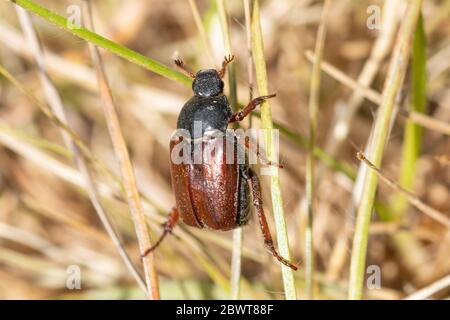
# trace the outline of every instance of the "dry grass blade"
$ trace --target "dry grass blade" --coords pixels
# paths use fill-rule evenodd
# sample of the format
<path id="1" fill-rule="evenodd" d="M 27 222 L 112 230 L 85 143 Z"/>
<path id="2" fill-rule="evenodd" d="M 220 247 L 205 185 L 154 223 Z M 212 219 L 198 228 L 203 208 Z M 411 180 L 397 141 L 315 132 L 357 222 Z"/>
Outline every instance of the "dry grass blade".
<path id="1" fill-rule="evenodd" d="M 370 101 L 379 106 L 382 101 L 382 95 L 375 90 L 368 87 L 363 87 L 343 72 L 337 68 L 325 61 L 323 61 L 321 65 L 322 70 L 335 79 L 353 90 L 357 91 Z M 398 113 L 415 123 L 427 129 L 439 132 L 446 135 L 450 135 L 450 125 L 447 123 L 431 117 L 419 112 L 400 109 Z M 307 50 L 305 54 L 309 61 L 314 62 L 314 54 L 310 51 Z"/>
<path id="2" fill-rule="evenodd" d="M 188 0 L 190 8 L 192 12 L 195 23 L 201 38 L 201 40 L 207 56 L 211 63 L 215 62 L 214 61 L 214 60 L 211 48 L 206 31 L 203 24 L 197 5 L 195 0 Z"/>
<path id="3" fill-rule="evenodd" d="M 232 258 L 230 276 L 231 299 L 239 300 L 241 295 L 241 291 L 242 259 L 243 230 L 241 226 L 233 231 L 233 238 Z"/>
<path id="4" fill-rule="evenodd" d="M 68 134 L 77 146 L 84 157 L 89 160 L 89 162 L 93 163 L 107 175 L 115 181 L 119 182 L 116 176 L 109 170 L 105 164 L 92 154 L 90 150 L 78 135 L 77 133 L 76 133 L 50 109 L 46 105 L 42 103 L 23 86 L 12 74 L 1 65 L 0 66 L 0 74 L 2 75 L 9 81 L 19 90 L 32 102 L 37 105 L 44 115 L 59 128 Z"/>
<path id="5" fill-rule="evenodd" d="M 420 0 L 410 2 L 398 36 L 390 64 L 383 92 L 383 97 L 381 105 L 378 110 L 371 134 L 372 138 L 368 144 L 369 148 L 369 157 L 375 166 L 379 166 L 381 163 L 390 128 L 393 118 L 395 102 L 398 95 L 401 89 L 408 63 L 412 36 L 420 13 L 422 1 Z M 363 294 L 363 288 L 368 240 L 368 232 L 375 196 L 377 185 L 377 173 L 371 170 L 364 170 L 362 196 L 358 210 L 352 251 L 350 272 L 349 295 L 349 299 L 361 299 Z"/>
<path id="6" fill-rule="evenodd" d="M 329 10 L 331 5 L 331 1 L 327 0 L 323 6 L 319 27 L 316 38 L 315 55 L 310 85 L 309 110 L 309 135 L 308 154 L 306 166 L 306 187 L 307 209 L 307 226 L 305 234 L 305 285 L 307 297 L 313 300 L 314 278 L 314 260 L 313 237 L 313 225 L 315 189 L 315 158 L 314 151 L 316 143 L 317 120 L 319 108 L 320 87 L 321 67 L 320 68 L 325 43 L 326 29 L 326 23 Z"/>
<path id="7" fill-rule="evenodd" d="M 450 136 L 450 124 L 443 122 L 419 112 L 401 109 L 400 114 L 404 115 L 410 120 L 414 123 L 419 125 L 425 128 Z"/>
<path id="8" fill-rule="evenodd" d="M 151 247 L 151 243 L 146 224 L 139 193 L 136 184 L 136 180 L 133 168 L 124 138 L 122 132 L 111 90 L 108 84 L 105 72 L 104 71 L 100 54 L 98 48 L 89 42 L 89 47 L 93 63 L 96 71 L 99 89 L 102 99 L 104 111 L 115 153 L 119 163 L 127 200 L 134 222 L 140 250 L 141 254 Z M 153 255 L 151 254 L 142 259 L 144 267 L 145 278 L 150 299 L 160 299 L 158 280 L 153 260 Z M 89 0 L 86 3 L 85 13 L 87 25 L 89 29 L 93 30 L 92 14 Z"/>
<path id="9" fill-rule="evenodd" d="M 385 58 L 390 52 L 400 18 L 398 14 L 399 9 L 402 4 L 400 0 L 384 0 L 383 7 L 381 14 L 381 24 L 379 30 L 378 36 L 374 43 L 369 57 L 366 61 L 357 79 L 357 84 L 362 87 L 369 87 L 375 78 Z M 341 112 L 336 114 L 336 118 L 333 125 L 332 133 L 327 140 L 325 150 L 333 155 L 336 154 L 350 132 L 351 124 L 364 99 L 363 91 L 355 90 L 348 100 L 346 108 Z"/>
<path id="10" fill-rule="evenodd" d="M 357 159 L 365 163 L 373 170 L 377 173 L 381 180 L 382 180 L 389 186 L 395 190 L 399 192 L 406 198 L 409 203 L 428 216 L 434 220 L 440 223 L 450 229 L 450 219 L 443 213 L 431 207 L 423 202 L 414 194 L 404 188 L 384 175 L 379 168 L 369 161 L 361 151 L 357 151 Z"/>
<path id="11" fill-rule="evenodd" d="M 430 297 L 434 294 L 449 287 L 450 287 L 450 275 L 448 275 L 443 278 L 420 290 L 404 298 L 406 300 L 421 300 L 426 299 Z"/>
<path id="12" fill-rule="evenodd" d="M 120 239 L 111 222 L 100 200 L 92 175 L 84 158 L 76 144 L 70 135 L 62 129 L 60 129 L 64 139 L 67 148 L 72 152 L 74 160 L 79 170 L 85 181 L 87 193 L 98 216 L 127 268 L 138 284 L 146 293 L 147 291 L 144 282 L 123 246 Z M 31 47 L 38 66 L 39 77 L 42 84 L 47 101 L 55 114 L 62 122 L 68 126 L 67 119 L 62 101 L 47 72 L 44 60 L 42 48 L 28 13 L 22 8 L 16 5 L 16 10 L 19 16 L 19 19 L 27 39 Z"/>

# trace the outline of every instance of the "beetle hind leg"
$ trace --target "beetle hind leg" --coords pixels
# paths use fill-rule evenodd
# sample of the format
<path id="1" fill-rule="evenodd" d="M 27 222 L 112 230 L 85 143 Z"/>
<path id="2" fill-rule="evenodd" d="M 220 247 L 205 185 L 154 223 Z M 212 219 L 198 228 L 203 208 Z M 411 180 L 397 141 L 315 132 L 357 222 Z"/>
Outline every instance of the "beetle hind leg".
<path id="1" fill-rule="evenodd" d="M 248 177 L 251 182 L 252 187 L 253 199 L 253 203 L 255 207 L 263 235 L 264 239 L 264 243 L 266 248 L 278 261 L 294 270 L 298 269 L 297 267 L 286 259 L 279 255 L 274 246 L 273 240 L 268 225 L 263 209 L 263 204 L 262 200 L 261 187 L 259 179 L 249 167 L 248 172 Z"/>
<path id="2" fill-rule="evenodd" d="M 173 229 L 177 223 L 179 219 L 179 214 L 178 209 L 174 207 L 167 220 L 164 224 L 164 229 L 162 234 L 158 240 L 157 240 L 153 246 L 145 250 L 145 251 L 141 256 L 141 258 L 144 258 L 158 247 L 166 236 L 171 233 Z"/>

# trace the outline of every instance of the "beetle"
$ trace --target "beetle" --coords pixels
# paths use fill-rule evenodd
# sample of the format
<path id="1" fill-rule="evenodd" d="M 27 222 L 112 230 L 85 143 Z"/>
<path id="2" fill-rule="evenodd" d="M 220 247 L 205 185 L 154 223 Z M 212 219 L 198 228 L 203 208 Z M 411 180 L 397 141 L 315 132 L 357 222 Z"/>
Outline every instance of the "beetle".
<path id="1" fill-rule="evenodd" d="M 216 148 L 210 158 L 202 157 L 201 163 L 175 163 L 172 158 L 170 167 L 172 187 L 175 195 L 176 205 L 172 210 L 164 226 L 163 233 L 155 244 L 144 252 L 143 258 L 154 250 L 168 234 L 172 232 L 180 217 L 185 224 L 194 227 L 225 231 L 233 229 L 244 225 L 248 222 L 251 202 L 249 193 L 252 193 L 253 202 L 263 235 L 266 249 L 279 261 L 292 269 L 297 270 L 296 266 L 284 258 L 276 251 L 263 209 L 263 205 L 260 182 L 258 177 L 250 167 L 246 155 L 244 164 L 237 161 L 238 139 L 233 136 L 234 149 Z M 210 132 L 217 131 L 224 134 L 229 124 L 235 122 L 243 120 L 249 113 L 266 100 L 275 96 L 275 94 L 257 97 L 249 102 L 247 106 L 234 114 L 227 99 L 223 92 L 224 84 L 222 80 L 228 64 L 233 61 L 234 55 L 226 56 L 220 70 L 210 69 L 202 69 L 195 74 L 185 67 L 182 60 L 175 60 L 175 64 L 184 73 L 193 79 L 192 87 L 194 94 L 185 104 L 178 115 L 177 129 L 187 131 L 192 140 L 181 137 L 172 138 L 170 142 L 170 154 L 183 141 L 193 145 L 195 141 L 204 148 L 216 147 L 216 140 L 208 138 Z M 233 163 L 226 162 L 227 152 L 232 152 Z M 200 123 L 201 131 L 195 132 L 194 127 L 195 123 Z M 249 149 L 247 137 L 245 145 Z M 257 156 L 263 157 L 257 152 Z"/>

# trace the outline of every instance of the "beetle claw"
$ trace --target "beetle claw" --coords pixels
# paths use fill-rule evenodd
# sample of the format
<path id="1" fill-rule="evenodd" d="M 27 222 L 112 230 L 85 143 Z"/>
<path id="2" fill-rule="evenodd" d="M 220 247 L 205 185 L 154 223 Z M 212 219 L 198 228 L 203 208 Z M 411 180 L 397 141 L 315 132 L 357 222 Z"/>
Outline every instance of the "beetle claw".
<path id="1" fill-rule="evenodd" d="M 290 262 L 286 259 L 279 255 L 274 246 L 272 242 L 266 241 L 265 244 L 266 249 L 280 262 L 286 266 L 296 271 L 298 270 L 298 267 Z"/>
<path id="2" fill-rule="evenodd" d="M 230 54 L 227 56 L 225 56 L 224 61 L 224 62 L 228 64 L 229 63 L 234 60 L 234 55 Z"/>

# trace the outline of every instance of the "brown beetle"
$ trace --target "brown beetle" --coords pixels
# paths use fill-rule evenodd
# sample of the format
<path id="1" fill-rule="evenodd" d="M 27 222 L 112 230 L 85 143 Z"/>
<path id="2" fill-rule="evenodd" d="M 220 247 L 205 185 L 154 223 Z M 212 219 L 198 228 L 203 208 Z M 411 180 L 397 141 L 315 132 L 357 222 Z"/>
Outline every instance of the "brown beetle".
<path id="1" fill-rule="evenodd" d="M 186 69 L 181 60 L 175 60 L 176 65 L 188 75 L 194 79 L 192 87 L 194 95 L 183 107 L 178 117 L 177 128 L 188 133 L 188 137 L 178 135 L 170 140 L 171 164 L 171 178 L 176 200 L 176 205 L 164 226 L 163 234 L 155 244 L 145 252 L 144 256 L 155 249 L 176 224 L 180 216 L 187 225 L 199 228 L 207 228 L 224 231 L 233 229 L 246 224 L 249 220 L 250 198 L 250 189 L 248 184 L 250 180 L 252 190 L 253 202 L 263 234 L 265 246 L 277 260 L 297 271 L 297 267 L 279 255 L 274 246 L 263 208 L 260 181 L 249 165 L 245 154 L 243 162 L 238 160 L 239 146 L 237 136 L 233 135 L 231 145 L 225 145 L 222 139 L 215 139 L 210 132 L 218 132 L 226 135 L 228 124 L 244 119 L 250 112 L 267 99 L 275 96 L 274 94 L 253 99 L 243 110 L 233 114 L 227 99 L 223 92 L 223 83 L 222 78 L 225 74 L 227 64 L 233 60 L 233 55 L 225 58 L 222 67 L 219 71 L 213 69 L 201 70 L 195 74 Z M 200 147 L 200 161 L 176 162 L 173 158 L 173 151 L 180 148 L 182 142 L 190 147 L 189 160 Z M 249 149 L 249 141 L 246 137 L 245 146 Z M 206 156 L 205 150 L 211 151 L 210 156 Z M 181 152 L 186 154 L 184 147 Z M 261 159 L 265 159 L 257 152 Z"/>

